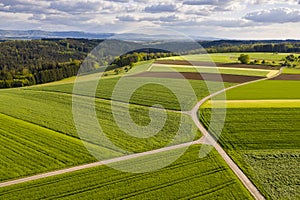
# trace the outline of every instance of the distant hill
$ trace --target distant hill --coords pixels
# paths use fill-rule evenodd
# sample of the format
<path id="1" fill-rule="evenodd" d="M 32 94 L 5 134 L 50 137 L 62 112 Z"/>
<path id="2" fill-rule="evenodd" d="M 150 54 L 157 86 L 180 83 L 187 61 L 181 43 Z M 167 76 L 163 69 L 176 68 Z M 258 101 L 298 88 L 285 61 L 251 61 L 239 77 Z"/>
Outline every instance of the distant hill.
<path id="1" fill-rule="evenodd" d="M 52 38 L 59 38 L 63 39 L 68 38 L 72 38 L 95 39 L 107 39 L 114 36 L 118 39 L 125 39 L 132 40 L 136 39 L 149 40 L 153 39 L 153 37 L 157 40 L 158 37 L 162 40 L 164 40 L 170 38 L 177 39 L 175 38 L 179 36 L 173 35 L 157 35 L 149 34 L 125 33 L 121 34 L 107 33 L 90 33 L 75 31 L 69 31 L 55 32 L 36 30 L 28 30 L 24 31 L 20 30 L 0 30 L 0 40 L 8 40 L 17 39 L 22 40 L 20 39 L 27 40 L 33 39 Z M 210 37 L 197 37 L 192 36 L 190 37 L 196 40 L 207 41 L 218 40 L 218 38 Z"/>
<path id="2" fill-rule="evenodd" d="M 110 37 L 114 35 L 115 34 L 109 33 L 103 33 L 99 34 L 95 33 L 88 33 L 75 31 L 59 32 L 54 32 L 35 30 L 29 30 L 25 31 L 17 30 L 0 30 L 0 40 L 11 39 L 33 39 L 52 38 L 76 38 L 95 39 L 105 39 Z"/>

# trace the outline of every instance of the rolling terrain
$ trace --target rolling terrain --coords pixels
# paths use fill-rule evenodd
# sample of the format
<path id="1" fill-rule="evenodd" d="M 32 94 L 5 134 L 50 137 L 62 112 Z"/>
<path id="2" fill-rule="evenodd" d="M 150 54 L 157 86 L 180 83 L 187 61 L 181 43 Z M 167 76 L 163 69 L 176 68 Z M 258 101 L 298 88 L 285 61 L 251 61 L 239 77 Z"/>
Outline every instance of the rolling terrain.
<path id="1" fill-rule="evenodd" d="M 94 162 L 95 158 L 86 150 L 84 144 L 104 153 L 106 159 L 116 158 L 127 155 L 127 151 L 134 153 L 140 153 L 162 148 L 171 142 L 179 127 L 180 120 L 184 120 L 184 124 L 188 125 L 183 131 L 183 136 L 174 144 L 182 144 L 202 137 L 191 118 L 184 113 L 191 110 L 198 101 L 209 95 L 207 84 L 214 86 L 210 93 L 224 89 L 214 80 L 207 81 L 169 78 L 156 76 L 140 77 L 141 73 L 158 72 L 192 73 L 197 71 L 203 73 L 216 74 L 216 70 L 212 70 L 207 66 L 198 66 L 194 69 L 185 65 L 159 65 L 155 63 L 148 67 L 138 65 L 142 70 L 136 74 L 110 74 L 101 80 L 94 95 L 89 88 L 95 82 L 90 74 L 82 83 L 86 89 L 83 94 L 73 94 L 74 78 L 54 83 L 17 89 L 6 89 L 0 91 L 1 142 L 4 144 L 1 159 L 1 171 L 5 173 L 0 177 L 2 182 L 29 176 Z M 56 198 L 95 198 L 101 196 L 105 199 L 116 198 L 132 198 L 139 199 L 144 197 L 159 198 L 172 197 L 176 198 L 253 199 L 251 195 L 215 149 L 206 158 L 199 158 L 199 150 L 203 145 L 192 145 L 186 153 L 174 163 L 160 170 L 143 174 L 121 172 L 105 166 L 101 166 L 0 188 L 0 194 L 3 198 L 16 199 L 21 197 L 25 199 Z M 243 104 L 244 100 L 300 99 L 299 95 L 296 91 L 298 81 L 282 81 L 268 80 L 247 85 L 230 90 L 226 94 L 232 101 L 227 111 L 225 127 L 220 139 L 220 144 L 266 198 L 283 198 L 279 191 L 289 191 L 289 198 L 297 197 L 297 169 L 299 155 L 298 126 L 291 127 L 282 133 L 282 129 L 288 127 L 287 123 L 296 124 L 299 109 L 292 107 L 266 108 L 262 105 L 250 109 Z M 113 97 L 113 91 L 118 81 L 125 76 L 129 84 L 152 82 L 135 91 L 129 102 L 130 116 L 137 123 L 144 126 L 150 123 L 149 110 L 161 111 L 157 108 L 150 108 L 155 104 L 160 104 L 166 109 L 167 119 L 161 131 L 155 136 L 144 139 L 127 135 L 114 121 L 110 103 L 117 102 L 120 117 L 125 115 L 126 101 L 121 96 Z M 124 151 L 112 149 L 104 141 L 100 144 L 89 140 L 82 141 L 76 131 L 72 113 L 72 95 L 76 95 L 84 102 L 95 95 L 96 112 L 99 123 L 110 140 Z M 256 80 L 274 76 L 279 69 L 260 69 L 223 66 L 216 68 L 223 76 L 238 76 L 246 82 L 248 77 L 256 77 Z M 133 167 L 149 162 L 159 162 L 165 156 L 174 156 L 178 148 L 147 157 L 122 161 L 116 165 L 121 163 Z M 200 119 L 208 128 L 210 120 L 210 107 L 209 103 L 200 109 Z M 162 86 L 167 83 L 174 85 L 184 97 L 182 106 L 173 92 Z M 183 82 L 188 82 L 195 93 L 196 99 L 185 88 Z M 228 87 L 238 85 L 229 79 L 223 86 Z M 277 87 L 283 87 L 281 93 L 272 93 L 271 87 L 278 89 Z M 285 169 L 279 177 L 272 174 L 280 169 Z M 275 57 L 269 55 L 270 59 L 279 60 L 279 54 Z M 271 170 L 267 171 L 266 166 L 269 161 Z M 195 61 L 195 56 L 189 56 L 190 61 Z M 225 62 L 225 57 L 215 58 Z M 92 130 L 93 124 L 85 124 Z M 288 161 L 291 166 L 283 165 Z M 10 106 L 13 101 L 14 107 Z"/>

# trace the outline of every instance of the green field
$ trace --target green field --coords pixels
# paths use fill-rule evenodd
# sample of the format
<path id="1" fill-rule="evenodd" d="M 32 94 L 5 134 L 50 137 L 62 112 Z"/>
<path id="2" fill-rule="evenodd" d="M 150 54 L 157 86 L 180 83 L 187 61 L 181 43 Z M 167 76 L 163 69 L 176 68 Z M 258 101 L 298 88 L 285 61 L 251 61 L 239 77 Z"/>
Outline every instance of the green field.
<path id="1" fill-rule="evenodd" d="M 6 172 L 1 174 L 0 180 L 10 179 L 70 166 L 91 162 L 95 160 L 84 147 L 78 136 L 74 125 L 72 111 L 72 102 L 71 95 L 60 93 L 53 93 L 27 90 L 14 89 L 0 91 L 1 102 L 0 106 L 1 114 L 1 137 L 2 147 L 1 162 L 6 163 L 1 165 L 1 171 Z M 160 148 L 171 142 L 178 129 L 181 118 L 181 114 L 171 112 L 167 112 L 167 120 L 164 127 L 155 137 L 151 137 L 147 139 L 141 139 L 130 136 L 123 132 L 115 123 L 112 115 L 109 101 L 99 99 L 96 103 L 96 109 L 99 121 L 103 130 L 111 140 L 121 148 L 128 151 L 135 152 L 140 152 Z M 146 107 L 131 105 L 130 110 L 131 117 L 141 125 L 149 123 L 148 108 Z M 100 143 L 99 146 L 93 145 L 92 141 L 85 141 L 92 149 L 101 150 L 103 158 L 109 158 L 124 155 L 124 152 L 119 152 L 106 148 L 110 147 L 104 142 Z M 187 116 L 183 116 L 183 124 L 187 124 L 186 131 L 177 143 L 187 142 L 192 140 L 196 133 L 195 127 L 191 119 Z M 121 116 L 125 111 L 124 104 L 120 103 L 119 108 Z M 86 124 L 89 130 L 93 130 L 93 124 Z M 14 102 L 14 107 L 11 106 L 11 102 Z M 24 156 L 24 152 L 29 153 Z"/>
<path id="2" fill-rule="evenodd" d="M 267 70 L 253 69 L 237 68 L 209 67 L 195 66 L 193 67 L 189 66 L 163 65 L 165 66 L 160 65 L 156 65 L 154 64 L 150 71 L 157 72 L 185 72 L 204 73 L 211 73 L 230 74 L 236 75 L 253 76 L 265 77 L 271 72 L 275 70 Z"/>
<path id="3" fill-rule="evenodd" d="M 79 199 L 123 199 L 127 198 L 134 199 L 176 199 L 180 198 L 189 199 L 195 198 L 200 199 L 252 199 L 252 198 L 215 150 L 210 153 L 207 158 L 198 159 L 199 145 L 190 147 L 185 155 L 171 165 L 158 171 L 141 174 L 135 174 L 120 172 L 104 166 L 80 171 L 58 176 L 30 182 L 4 188 L 0 188 L 0 194 L 2 199 L 40 199 L 44 198 Z M 147 162 L 156 162 L 167 156 L 175 156 L 176 150 L 157 154 Z M 128 167 L 131 167 L 135 161 L 128 161 Z"/>
<path id="4" fill-rule="evenodd" d="M 224 87 L 229 87 L 235 84 L 231 83 L 219 83 L 208 81 L 187 80 L 173 79 L 145 78 L 137 78 L 129 77 L 125 79 L 127 80 L 126 85 L 145 85 L 140 88 L 136 91 L 130 100 L 130 103 L 138 105 L 149 106 L 156 104 L 160 104 L 167 109 L 176 110 L 190 110 L 197 102 L 199 100 L 203 98 L 209 94 L 208 89 L 208 85 L 213 93 L 220 90 Z M 96 94 L 89 89 L 94 83 L 94 81 L 88 81 L 82 83 L 82 87 L 86 89 L 80 95 L 92 96 L 94 95 L 98 98 L 104 99 L 111 100 L 114 89 L 116 85 L 120 79 L 120 78 L 116 78 L 100 79 Z M 58 85 L 44 87 L 44 86 L 28 88 L 28 89 L 37 91 L 41 91 L 56 92 L 63 93 L 72 94 L 73 90 L 73 83 Z M 180 108 L 180 105 L 174 93 L 165 87 L 163 86 L 168 84 L 176 88 L 176 92 L 180 94 L 183 98 L 181 100 L 182 104 L 182 108 Z M 120 96 L 113 100 L 120 101 L 126 101 Z M 153 84 L 143 84 L 147 81 Z M 124 90 L 122 94 L 126 94 L 128 91 Z M 186 85 L 191 86 L 190 91 Z M 196 98 L 192 97 L 196 94 Z"/>
<path id="5" fill-rule="evenodd" d="M 286 74 L 300 74 L 300 69 L 298 68 L 284 68 L 283 73 Z"/>
<path id="6" fill-rule="evenodd" d="M 84 145 L 104 159 L 114 158 L 131 153 L 138 153 L 199 139 L 201 135 L 190 117 L 174 111 L 191 109 L 201 99 L 209 95 L 208 84 L 212 93 L 223 89 L 223 84 L 193 80 L 127 77 L 123 78 L 123 72 L 116 74 L 109 72 L 98 84 L 97 79 L 100 74 L 89 74 L 81 78 L 80 86 L 83 90 L 74 94 L 79 101 L 81 118 L 88 116 L 90 103 L 95 103 L 96 118 L 106 137 L 119 148 L 111 147 L 108 141 L 94 138 L 98 124 L 87 119 L 85 124 L 79 125 L 90 135 L 81 140 L 75 127 L 72 110 L 72 100 L 74 77 L 59 82 L 18 89 L 0 90 L 0 131 L 1 153 L 0 181 L 8 180 L 92 162 L 96 160 L 87 150 Z M 103 166 L 7 187 L 0 189 L 0 197 L 6 199 L 38 199 L 45 198 L 86 199 L 99 198 L 108 199 L 115 198 L 119 199 L 130 198 L 139 199 L 143 198 L 230 199 L 253 199 L 215 150 L 209 156 L 202 159 L 198 158 L 200 145 L 195 145 L 184 156 L 169 166 L 158 171 L 141 174 L 134 174 L 122 172 Z M 285 102 L 279 102 L 270 108 L 266 107 L 270 103 L 265 103 L 259 107 L 251 104 L 253 108 L 237 102 L 228 109 L 224 131 L 220 138 L 221 145 L 253 181 L 267 198 L 282 199 L 291 199 L 299 197 L 299 149 L 300 127 L 297 123 L 300 119 L 300 108 L 286 107 Z M 299 81 L 263 81 L 231 90 L 226 94 L 229 100 L 271 99 L 286 100 L 300 99 Z M 115 116 L 125 118 L 127 110 L 127 101 L 123 96 L 135 85 L 140 85 L 129 99 L 129 116 L 137 125 L 146 126 L 153 122 L 149 116 L 155 110 L 155 121 L 162 122 L 164 111 L 149 107 L 159 105 L 166 109 L 166 121 L 160 131 L 154 136 L 147 138 L 138 138 L 133 135 L 142 136 L 143 132 L 136 130 L 124 119 L 125 124 L 132 135 L 128 135 L 115 121 Z M 147 163 L 162 163 L 166 157 L 175 157 L 176 150 L 122 162 L 127 168 L 145 167 Z M 265 77 L 271 70 L 231 69 L 219 68 L 220 72 L 224 74 L 252 75 Z M 216 62 L 233 62 L 240 54 L 211 54 Z M 279 61 L 284 54 L 250 54 L 254 57 L 259 56 L 263 59 Z M 202 109 L 200 118 L 208 127 L 210 116 L 209 105 Z M 134 70 L 128 74 L 147 70 L 152 62 L 146 62 L 136 66 Z M 121 80 L 126 80 L 119 91 L 121 96 L 113 96 L 117 83 Z M 174 70 L 192 72 L 191 68 L 171 66 Z M 112 100 L 117 108 L 117 113 L 112 114 Z M 188 60 L 198 59 L 197 55 L 186 56 Z M 176 91 L 169 90 L 164 85 L 171 85 Z M 234 86 L 234 83 L 224 83 L 224 87 Z M 179 130 L 180 136 L 177 140 L 173 140 Z M 181 94 L 182 99 L 178 100 L 175 93 Z M 165 70 L 156 66 L 152 70 Z M 96 92 L 91 88 L 97 83 Z M 201 68 L 202 72 L 208 72 L 206 68 Z M 184 126 L 179 128 L 182 119 Z M 216 120 L 212 127 L 218 124 L 218 120 Z M 278 109 L 281 104 L 285 105 Z"/>
<path id="7" fill-rule="evenodd" d="M 1 163 L 0 172 L 1 170 L 0 181 L 34 174 L 46 171 L 77 165 L 81 163 L 91 162 L 95 160 L 83 146 L 81 140 L 76 138 L 70 137 L 37 125 L 10 117 L 2 114 L 0 114 L 0 122 L 1 130 L 0 128 L 1 153 L 0 157 Z M 115 156 L 120 155 L 116 153 Z"/>
<path id="8" fill-rule="evenodd" d="M 299 122 L 300 118 L 300 108 L 229 108 L 227 112 L 226 122 L 222 134 L 219 139 L 220 143 L 235 161 L 251 179 L 256 185 L 268 198 L 275 199 L 295 199 L 299 198 L 299 178 L 300 171 L 299 167 L 300 147 L 300 126 Z M 217 125 L 218 119 L 210 121 L 210 108 L 201 110 L 201 121 L 208 127 L 209 121 Z"/>
<path id="9" fill-rule="evenodd" d="M 286 81 L 276 80 L 270 80 L 266 81 L 263 81 L 243 86 L 231 90 L 227 92 L 226 91 L 227 99 L 230 100 L 245 100 L 266 99 L 300 99 L 300 81 L 290 81 L 284 80 Z"/>
<path id="10" fill-rule="evenodd" d="M 180 60 L 199 61 L 213 61 L 219 63 L 235 63 L 239 62 L 238 58 L 242 53 L 218 53 L 216 54 L 208 54 L 200 55 L 202 54 L 192 55 L 182 56 L 167 58 L 163 58 L 166 60 Z M 273 53 L 250 53 L 246 52 L 248 53 L 244 53 L 250 56 L 251 61 L 258 60 L 264 60 L 267 62 L 271 62 L 275 61 L 277 63 L 279 62 L 288 55 L 291 55 L 288 53 L 281 53 L 277 54 Z"/>
<path id="11" fill-rule="evenodd" d="M 300 126 L 299 122 L 300 118 L 300 81 L 289 81 L 269 80 L 254 83 L 236 88 L 226 92 L 227 98 L 227 115 L 224 129 L 219 139 L 220 143 L 227 152 L 258 188 L 268 199 L 296 199 L 300 198 L 299 188 L 300 172 L 300 144 Z M 210 112 L 211 102 L 207 102 L 202 108 L 200 114 L 201 121 L 208 127 L 209 122 L 217 126 L 219 120 L 215 119 L 210 120 L 211 116 Z M 295 72 L 293 70 L 286 70 L 285 73 Z M 213 105 L 218 108 L 218 102 Z M 213 132 L 214 126 L 209 130 Z"/>
<path id="12" fill-rule="evenodd" d="M 72 106 L 72 94 L 74 77 L 60 82 L 19 89 L 6 89 L 0 91 L 0 118 L 3 125 L 1 129 L 2 155 L 1 162 L 6 163 L 1 166 L 0 170 L 7 173 L 2 173 L 0 179 L 5 180 L 17 178 L 95 161 L 85 148 L 77 133 L 73 119 Z M 111 108 L 111 98 L 115 85 L 122 77 L 105 77 L 100 82 L 96 95 L 96 109 L 98 120 L 106 136 L 117 146 L 122 150 L 112 148 L 109 144 L 103 141 L 96 144 L 92 137 L 85 139 L 84 143 L 96 152 L 100 151 L 102 159 L 107 159 L 123 155 L 129 152 L 137 153 L 160 148 L 170 144 L 177 144 L 191 141 L 201 136 L 190 117 L 171 111 L 167 111 L 166 123 L 155 136 L 144 139 L 131 136 L 121 130 L 114 120 Z M 151 121 L 149 117 L 149 107 L 158 103 L 169 110 L 181 110 L 180 106 L 174 93 L 161 85 L 167 83 L 174 85 L 183 97 L 183 109 L 189 109 L 193 107 L 197 100 L 208 95 L 208 90 L 204 81 L 187 81 L 196 92 L 197 98 L 192 100 L 190 91 L 185 91 L 186 87 L 182 87 L 185 80 L 168 80 L 148 78 L 151 83 L 141 87 L 134 92 L 130 100 L 130 116 L 134 122 L 142 126 L 148 125 Z M 99 74 L 91 74 L 85 76 L 81 79 L 85 94 L 81 98 L 84 106 L 93 94 L 89 89 L 91 85 L 95 83 Z M 123 116 L 127 108 L 120 98 L 115 99 L 118 110 L 118 116 Z M 126 78 L 130 84 L 143 84 L 146 79 L 140 78 Z M 178 133 L 181 120 L 185 126 L 181 131 L 181 136 L 177 141 L 173 140 L 174 136 Z M 84 126 L 91 132 L 96 131 L 95 125 L 91 122 L 87 122 Z M 149 64 L 143 62 L 141 70 L 146 70 Z M 211 83 L 216 91 L 220 89 L 219 84 Z M 131 134 L 141 134 L 135 130 L 131 130 Z M 58 139 L 57 150 L 53 150 L 55 144 Z M 82 109 L 83 117 L 86 113 L 86 109 Z M 14 145 L 9 146 L 9 141 L 14 142 Z M 155 121 L 164 121 L 158 117 Z M 234 85 L 225 82 L 226 86 Z M 29 154 L 22 156 L 25 151 Z M 157 114 L 164 111 L 156 111 Z"/>

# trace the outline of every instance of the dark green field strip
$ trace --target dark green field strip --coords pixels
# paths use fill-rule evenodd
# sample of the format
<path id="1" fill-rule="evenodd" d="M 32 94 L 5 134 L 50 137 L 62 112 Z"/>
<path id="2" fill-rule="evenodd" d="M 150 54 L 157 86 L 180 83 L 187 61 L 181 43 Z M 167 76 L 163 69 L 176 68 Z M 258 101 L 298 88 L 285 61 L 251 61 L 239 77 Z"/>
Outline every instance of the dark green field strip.
<path id="1" fill-rule="evenodd" d="M 169 84 L 171 83 L 184 98 L 183 101 L 183 110 L 189 110 L 197 103 L 197 99 L 193 100 L 192 96 L 193 91 L 199 100 L 205 97 L 209 94 L 208 87 L 210 88 L 211 92 L 218 91 L 222 89 L 222 83 L 211 82 L 207 82 L 208 86 L 205 81 L 191 80 L 170 79 L 148 78 L 127 78 L 126 80 L 128 85 L 142 85 L 133 95 L 130 100 L 130 103 L 134 104 L 139 105 L 151 106 L 155 104 L 160 104 L 167 109 L 174 110 L 181 110 L 180 106 L 176 97 L 173 92 L 169 90 L 165 87 L 163 85 L 167 83 Z M 96 96 L 97 98 L 111 100 L 114 89 L 120 78 L 111 78 L 107 79 L 102 79 L 99 81 L 98 88 L 96 92 L 89 90 L 89 88 L 92 88 L 91 85 L 95 84 L 95 81 L 88 81 L 80 83 L 81 87 L 84 88 L 84 91 L 80 93 L 81 95 L 92 96 Z M 73 84 L 64 84 L 60 85 L 40 87 L 33 87 L 29 90 L 47 91 L 51 91 L 67 93 L 72 94 L 73 90 Z M 123 95 L 129 92 L 125 89 L 118 96 L 112 100 L 123 101 Z M 189 83 L 193 88 L 192 92 L 185 87 L 185 82 Z M 151 81 L 157 84 L 148 84 L 144 85 L 144 81 Z M 228 87 L 234 85 L 234 83 L 224 83 L 225 87 Z"/>
<path id="2" fill-rule="evenodd" d="M 1 147 L 0 145 L 1 153 L 0 158 L 1 166 L 0 168 L 1 172 L 0 181 L 18 178 L 44 172 L 90 162 L 95 160 L 83 146 L 79 139 L 72 138 L 50 130 L 16 119 L 0 114 L 1 119 L 0 122 L 0 135 Z"/>
<path id="3" fill-rule="evenodd" d="M 89 96 L 85 95 L 81 95 L 64 92 L 59 91 L 41 90 L 25 90 L 27 91 L 41 93 L 46 93 L 54 95 L 56 94 L 60 96 L 68 96 L 75 97 L 73 96 L 79 97 L 93 99 L 97 102 L 101 103 L 105 102 L 107 103 L 116 102 L 118 103 L 127 105 L 128 103 L 128 102 L 116 100 L 107 99 L 103 98 Z M 137 103 L 132 103 L 131 101 L 129 104 L 133 106 L 135 106 L 147 108 L 152 107 L 149 105 L 145 105 Z M 175 112 L 179 112 L 180 110 L 169 109 L 165 108 L 160 108 L 158 109 L 163 109 L 167 111 Z"/>
<path id="4" fill-rule="evenodd" d="M 2 103 L 0 105 L 1 112 L 10 116 L 27 121 L 75 138 L 78 138 L 77 132 L 73 121 L 72 108 L 72 100 L 70 95 L 32 91 L 8 90 L 0 93 Z M 168 118 L 164 127 L 156 137 L 145 140 L 127 136 L 127 134 L 120 130 L 120 129 L 114 121 L 113 114 L 112 116 L 110 102 L 107 101 L 97 100 L 96 107 L 99 121 L 104 131 L 110 139 L 114 140 L 122 148 L 129 148 L 130 151 L 141 152 L 158 148 L 165 146 L 177 132 L 180 120 L 181 120 L 181 115 L 173 112 L 167 112 Z M 131 117 L 140 123 L 146 125 L 149 121 L 148 111 L 149 109 L 142 106 L 130 106 Z M 196 131 L 196 129 L 191 119 L 186 115 L 184 118 L 189 130 L 191 128 Z M 182 142 L 189 141 L 194 132 L 186 132 L 187 139 Z M 126 110 L 124 108 L 120 103 L 120 114 Z M 13 102 L 15 103 L 14 107 L 10 107 L 8 102 Z M 93 127 L 93 123 L 85 125 L 89 128 Z M 82 112 L 86 112 L 84 109 Z"/>
<path id="5" fill-rule="evenodd" d="M 238 165 L 242 168 L 245 173 L 255 184 L 264 195 L 269 199 L 298 199 L 300 196 L 299 188 L 300 160 L 300 108 L 232 108 L 227 110 L 227 114 L 225 126 L 219 140 L 220 143 Z M 201 109 L 201 113 L 200 117 L 202 122 L 207 126 L 210 120 L 210 109 Z M 212 122 L 218 127 L 218 121 L 213 118 Z"/>
<path id="6" fill-rule="evenodd" d="M 300 148 L 300 108 L 294 108 L 242 108 L 240 109 L 227 109 L 227 115 L 225 125 L 220 140 L 221 145 L 226 149 L 244 150 L 271 149 L 291 149 Z M 207 125 L 210 120 L 210 109 L 201 109 L 201 119 L 204 119 L 203 123 Z M 218 120 L 212 120 L 212 124 L 218 125 Z"/>
<path id="7" fill-rule="evenodd" d="M 140 174 L 134 174 L 117 171 L 107 167 L 103 166 L 62 175 L 21 184 L 0 189 L 0 194 L 2 198 L 16 199 L 20 198 L 25 199 L 42 199 L 40 198 L 51 199 L 57 198 L 64 199 L 111 199 L 141 199 L 145 198 L 156 199 L 172 198 L 177 199 L 190 196 L 205 199 L 208 197 L 213 198 L 220 198 L 225 197 L 229 199 L 253 199 L 220 157 L 215 150 L 207 157 L 202 159 L 198 158 L 199 145 L 190 147 L 185 155 L 168 167 L 152 172 Z M 163 159 L 168 153 L 164 152 L 156 155 L 157 160 Z M 154 162 L 151 159 L 147 162 Z M 172 150 L 168 154 L 172 155 Z M 139 162 L 138 160 L 133 162 Z"/>

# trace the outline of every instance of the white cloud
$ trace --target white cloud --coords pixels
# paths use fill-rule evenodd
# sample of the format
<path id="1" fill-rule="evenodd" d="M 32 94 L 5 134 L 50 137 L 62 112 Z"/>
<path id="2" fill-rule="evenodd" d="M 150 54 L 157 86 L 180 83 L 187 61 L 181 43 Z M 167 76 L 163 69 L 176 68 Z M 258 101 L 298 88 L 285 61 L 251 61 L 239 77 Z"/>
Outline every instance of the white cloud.
<path id="1" fill-rule="evenodd" d="M 24 29 L 28 28 L 32 29 L 71 30 L 81 30 L 89 32 L 98 32 L 121 31 L 129 28 L 147 25 L 153 26 L 168 27 L 187 33 L 198 33 L 206 28 L 211 30 L 204 33 L 212 35 L 229 33 L 231 31 L 232 35 L 248 34 L 249 30 L 263 29 L 263 25 L 272 31 L 272 27 L 279 26 L 287 32 L 294 33 L 295 38 L 299 38 L 300 24 L 289 27 L 290 22 L 299 23 L 299 0 L 246 0 L 244 1 L 232 0 L 127 0 L 23 0 L 0 0 L 0 14 L 1 18 L 0 29 Z M 263 11 L 259 10 L 269 8 Z"/>
<path id="2" fill-rule="evenodd" d="M 246 3 L 253 4 L 261 5 L 264 4 L 298 4 L 300 1 L 298 3 L 298 0 L 246 0 Z"/>
<path id="3" fill-rule="evenodd" d="M 137 17 L 128 15 L 123 15 L 121 16 L 117 16 L 117 19 L 121 21 L 125 21 L 130 22 L 140 21 Z"/>
<path id="4" fill-rule="evenodd" d="M 223 11 L 227 11 L 240 10 L 246 6 L 242 3 L 242 2 L 234 0 L 187 0 L 183 2 L 184 5 L 199 6 L 204 6 L 207 10 L 207 8 L 212 11 L 218 12 Z"/>
<path id="5" fill-rule="evenodd" d="M 183 4 L 192 5 L 215 5 L 220 6 L 229 4 L 235 1 L 229 0 L 186 0 L 188 1 L 184 1 Z"/>
<path id="6" fill-rule="evenodd" d="M 259 24 L 254 23 L 251 21 L 240 19 L 222 19 L 218 20 L 205 20 L 199 23 L 202 25 L 209 26 L 215 26 L 227 28 L 234 28 L 249 27 L 258 26 Z"/>
<path id="7" fill-rule="evenodd" d="M 298 10 L 286 8 L 274 8 L 274 9 L 259 11 L 248 13 L 245 17 L 245 18 L 254 22 L 271 23 L 283 23 L 296 22 L 300 22 L 300 11 Z"/>
<path id="8" fill-rule="evenodd" d="M 174 4 L 169 4 L 159 3 L 161 4 L 157 4 L 145 7 L 144 11 L 150 13 L 158 13 L 171 12 L 175 12 L 177 10 L 177 6 Z"/>
<path id="9" fill-rule="evenodd" d="M 53 3 L 52 1 L 49 7 L 51 9 L 52 9 L 64 12 L 73 13 L 81 13 L 98 11 L 101 6 L 101 3 L 97 2 L 88 1 L 82 2 L 84 1 L 64 1 L 58 2 L 60 1 L 54 1 Z"/>

